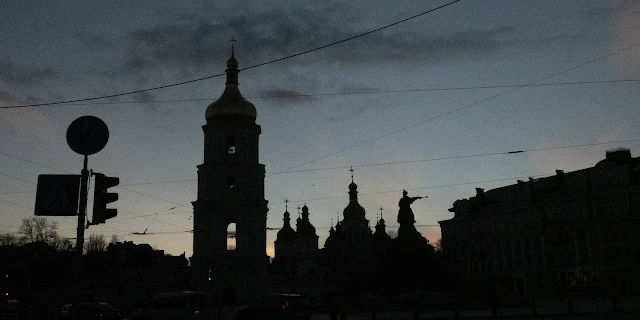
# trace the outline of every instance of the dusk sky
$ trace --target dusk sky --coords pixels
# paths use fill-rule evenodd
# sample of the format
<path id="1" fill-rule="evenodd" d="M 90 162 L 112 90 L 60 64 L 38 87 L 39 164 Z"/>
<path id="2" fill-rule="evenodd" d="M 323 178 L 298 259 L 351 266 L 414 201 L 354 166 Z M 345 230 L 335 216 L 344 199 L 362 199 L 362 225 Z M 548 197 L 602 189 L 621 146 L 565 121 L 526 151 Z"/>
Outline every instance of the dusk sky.
<path id="1" fill-rule="evenodd" d="M 397 202 L 406 188 L 410 196 L 429 196 L 412 204 L 417 227 L 431 242 L 441 238 L 437 222 L 454 216 L 448 210 L 456 199 L 473 197 L 477 188 L 491 189 L 533 177 L 553 175 L 556 169 L 571 171 L 595 165 L 610 148 L 627 147 L 635 158 L 640 154 L 640 10 L 638 1 L 464 0 L 444 8 L 360 38 L 286 60 L 240 72 L 240 92 L 257 107 L 260 135 L 260 162 L 266 166 L 265 193 L 269 202 L 268 227 L 280 228 L 287 197 L 292 219 L 306 202 L 322 245 L 332 222 L 348 203 L 349 166 L 353 166 L 361 203 L 373 228 L 381 207 L 390 232 L 396 230 Z M 196 200 L 197 165 L 203 162 L 203 131 L 205 108 L 223 93 L 224 76 L 179 86 L 85 103 L 22 108 L 5 107 L 93 97 L 149 88 L 223 73 L 231 50 L 230 38 L 236 38 L 235 54 L 241 69 L 291 55 L 363 33 L 421 13 L 451 1 L 263 1 L 259 3 L 246 1 L 9 1 L 0 4 L 0 233 L 16 232 L 22 219 L 32 217 L 38 174 L 80 174 L 83 158 L 68 147 L 65 136 L 68 125 L 79 116 L 92 115 L 103 119 L 110 129 L 110 141 L 102 151 L 89 157 L 89 169 L 120 178 L 119 200 L 111 206 L 119 210 L 118 217 L 88 229 L 85 236 L 96 233 L 149 244 L 172 254 L 192 254 L 192 201 Z M 56 218 L 62 236 L 75 237 L 76 217 Z M 272 255 L 276 229 L 267 232 L 268 253 Z M 517 150 L 528 151 L 515 154 L 500 154 Z M 146 230 L 149 235 L 132 235 Z"/>

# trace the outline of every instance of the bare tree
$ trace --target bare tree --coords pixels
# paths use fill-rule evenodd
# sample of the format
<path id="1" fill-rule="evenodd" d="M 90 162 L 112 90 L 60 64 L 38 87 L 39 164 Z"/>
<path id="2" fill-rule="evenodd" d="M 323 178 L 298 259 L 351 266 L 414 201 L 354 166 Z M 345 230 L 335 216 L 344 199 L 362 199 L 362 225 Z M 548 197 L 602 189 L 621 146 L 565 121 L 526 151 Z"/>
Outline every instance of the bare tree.
<path id="1" fill-rule="evenodd" d="M 57 251 L 70 251 L 74 250 L 74 242 L 73 242 L 68 238 L 61 238 L 55 242 L 54 246 Z"/>
<path id="2" fill-rule="evenodd" d="M 107 242 L 103 234 L 93 234 L 91 236 L 90 234 L 88 241 L 85 243 L 84 248 L 85 253 L 98 252 L 102 251 L 106 251 L 107 246 Z"/>
<path id="3" fill-rule="evenodd" d="M 3 233 L 5 234 L 0 234 L 0 246 L 6 246 L 19 244 L 19 237 L 13 233 Z"/>
<path id="4" fill-rule="evenodd" d="M 23 243 L 40 242 L 44 242 L 53 245 L 60 239 L 57 232 L 58 226 L 56 221 L 48 221 L 42 217 L 32 217 L 23 219 L 19 229 L 20 239 Z"/>

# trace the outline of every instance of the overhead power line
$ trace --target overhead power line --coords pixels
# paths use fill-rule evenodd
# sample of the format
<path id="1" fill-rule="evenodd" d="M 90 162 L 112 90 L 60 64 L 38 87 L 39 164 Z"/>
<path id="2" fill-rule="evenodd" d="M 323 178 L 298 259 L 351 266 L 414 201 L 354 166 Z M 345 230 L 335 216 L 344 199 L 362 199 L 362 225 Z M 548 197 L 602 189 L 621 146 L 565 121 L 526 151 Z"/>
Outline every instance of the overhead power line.
<path id="1" fill-rule="evenodd" d="M 280 174 L 329 157 L 381 139 L 420 125 L 475 106 L 485 102 L 526 87 L 533 84 L 540 82 L 595 62 L 624 51 L 640 46 L 640 42 L 616 50 L 579 64 L 530 82 L 524 85 L 515 87 L 505 91 L 490 96 L 447 112 L 443 113 L 412 124 L 395 130 L 350 146 L 338 150 L 293 166 L 275 173 L 273 174 Z"/>
<path id="2" fill-rule="evenodd" d="M 539 148 L 501 152 L 479 154 L 455 156 L 434 158 L 402 161 L 386 162 L 366 164 L 360 164 L 345 166 L 326 167 L 320 168 L 304 169 L 287 171 L 282 173 L 308 172 L 344 169 L 363 167 L 368 167 L 389 165 L 402 164 L 436 161 L 461 159 L 468 158 L 483 157 L 501 155 L 509 155 L 514 154 L 534 152 L 565 149 L 611 144 L 619 143 L 638 142 L 640 139 L 631 139 L 629 140 L 624 140 L 595 143 L 580 144 L 574 145 L 554 147 Z"/>
<path id="3" fill-rule="evenodd" d="M 346 42 L 386 29 L 391 27 L 417 18 L 430 13 L 444 8 L 454 4 L 463 0 L 456 0 L 409 17 L 366 32 L 361 33 L 347 38 L 329 43 L 318 47 L 293 54 L 247 67 L 238 69 L 241 71 L 252 69 L 285 60 L 317 51 Z M 117 97 L 162 89 L 179 86 L 202 81 L 226 75 L 221 73 L 190 80 L 164 85 L 143 89 L 119 93 L 86 98 L 74 99 L 62 101 L 23 105 L 9 106 L 14 108 L 19 107 L 24 107 L 47 106 L 71 103 L 91 101 Z"/>
<path id="4" fill-rule="evenodd" d="M 282 173 L 295 173 L 321 171 L 338 170 L 347 169 L 351 167 L 358 168 L 401 164 L 418 163 L 425 162 L 451 160 L 460 159 L 504 155 L 566 149 L 584 147 L 612 144 L 636 142 L 640 141 L 640 137 L 636 139 L 632 139 L 611 141 L 594 143 L 587 143 L 562 146 L 538 148 L 526 149 L 507 151 L 477 154 L 452 156 L 434 158 L 375 163 L 361 164 L 356 164 L 345 166 L 324 167 L 320 168 L 303 169 L 287 171 Z M 128 189 L 121 188 L 124 186 L 136 186 L 197 181 L 197 179 L 181 179 L 177 180 L 169 180 L 159 181 L 139 182 L 119 185 L 118 187 L 127 191 L 170 203 L 177 205 L 171 208 L 155 213 L 142 215 L 145 216 L 152 216 L 181 207 L 190 208 L 188 203 L 180 203 L 160 198 L 144 193 Z M 0 154 L 11 157 L 15 159 L 26 161 L 33 164 L 42 165 L 42 164 L 4 153 L 0 152 Z M 36 183 L 9 175 L 0 172 L 0 175 L 4 175 L 31 184 Z M 21 192 L 0 192 L 0 194 L 29 193 L 33 191 L 23 191 Z M 133 217 L 128 217 L 121 219 L 137 218 L 143 216 L 137 214 Z M 46 167 L 66 172 L 47 165 Z M 267 177 L 276 174 L 267 173 Z"/>
<path id="5" fill-rule="evenodd" d="M 604 84 L 633 83 L 640 82 L 640 79 L 619 79 L 615 80 L 570 81 L 550 83 L 518 84 L 508 85 L 474 86 L 449 87 L 433 88 L 403 89 L 374 90 L 339 92 L 309 93 L 287 94 L 264 95 L 254 96 L 247 96 L 248 99 L 268 99 L 329 96 L 347 96 L 394 93 L 411 93 L 452 91 L 498 89 L 521 87 L 543 87 L 562 86 L 592 84 Z M 143 101 L 94 102 L 82 103 L 65 103 L 64 106 L 80 106 L 103 105 L 136 104 L 161 103 L 191 102 L 210 101 L 217 99 L 210 96 L 209 98 L 175 99 L 149 100 Z M 0 109 L 5 109 L 35 107 L 41 106 L 25 105 L 20 106 L 0 106 Z"/>
<path id="6" fill-rule="evenodd" d="M 383 162 L 364 164 L 357 164 L 345 166 L 339 166 L 305 169 L 293 170 L 282 173 L 295 173 L 323 171 L 349 169 L 350 167 L 356 168 L 403 164 L 437 161 L 452 160 L 468 158 L 485 157 L 489 156 L 506 155 L 544 151 L 557 150 L 584 147 L 621 143 L 638 142 L 640 138 L 634 139 L 611 141 L 595 143 L 588 143 L 563 146 L 527 149 L 489 153 L 453 156 L 433 158 L 410 160 L 387 162 Z M 140 182 L 128 184 L 124 184 L 121 186 L 136 186 L 183 182 L 190 182 L 197 181 L 197 179 L 182 179 L 178 180 L 168 180 L 160 181 Z M 183 204 L 178 206 L 190 208 L 187 203 Z M 160 213 L 164 211 L 151 214 L 144 216 L 152 216 Z M 139 194 L 152 197 L 154 196 L 143 193 Z M 275 174 L 267 173 L 267 178 Z M 174 204 L 178 204 L 164 199 L 160 199 Z M 174 207 L 165 211 L 169 211 L 177 207 Z M 127 189 L 127 191 L 136 192 L 131 190 Z M 138 217 L 129 217 L 133 219 Z"/>
<path id="7" fill-rule="evenodd" d="M 538 175 L 536 176 L 522 176 L 506 178 L 478 181 L 458 183 L 442 185 L 428 186 L 416 188 L 408 188 L 397 190 L 378 191 L 378 192 L 361 193 L 357 194 L 360 196 L 375 195 L 391 193 L 400 193 L 404 190 L 408 190 L 410 191 L 452 187 L 457 186 L 471 185 L 478 184 L 494 182 L 511 181 L 519 179 L 523 179 L 531 177 L 536 178 L 545 177 L 548 175 Z M 300 202 L 298 203 L 322 200 L 348 198 L 348 195 L 342 195 L 340 196 L 334 196 L 314 198 L 301 199 L 297 199 L 289 200 L 289 202 Z M 281 202 L 274 202 L 274 204 L 281 204 L 285 202 L 283 201 Z"/>
<path id="8" fill-rule="evenodd" d="M 62 172 L 69 173 L 73 174 L 67 171 L 33 161 L 29 160 L 2 152 L 0 154 L 19 160 L 29 163 L 37 165 L 56 170 Z M 180 204 L 176 202 L 169 200 L 161 198 L 125 188 L 118 186 L 119 189 L 127 191 L 144 196 L 178 205 L 187 208 L 191 208 L 184 204 Z M 189 229 L 169 222 L 156 219 L 148 216 L 143 217 L 154 221 L 173 226 L 185 229 Z M 6 174 L 0 173 L 0 175 L 7 176 L 36 186 L 36 183 Z M 122 212 L 128 213 L 135 216 L 140 216 L 140 214 L 120 208 L 117 209 Z M 0 201 L 3 202 L 33 210 L 33 208 L 5 201 Z"/>

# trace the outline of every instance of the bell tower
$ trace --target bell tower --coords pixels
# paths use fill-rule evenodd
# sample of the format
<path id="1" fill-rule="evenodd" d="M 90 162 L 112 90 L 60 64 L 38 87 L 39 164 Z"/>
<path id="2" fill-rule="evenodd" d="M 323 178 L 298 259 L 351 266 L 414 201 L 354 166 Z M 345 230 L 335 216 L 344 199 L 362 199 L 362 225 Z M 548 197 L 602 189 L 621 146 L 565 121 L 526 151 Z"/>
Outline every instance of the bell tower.
<path id="1" fill-rule="evenodd" d="M 262 295 L 265 287 L 268 258 L 266 254 L 266 226 L 267 202 L 264 198 L 265 165 L 259 163 L 259 136 L 262 128 L 256 123 L 256 107 L 241 95 L 238 86 L 238 63 L 232 50 L 231 58 L 227 62 L 225 90 L 219 99 L 209 105 L 205 112 L 206 124 L 202 126 L 204 134 L 204 163 L 198 166 L 198 191 L 197 200 L 192 203 L 194 208 L 194 226 L 192 266 L 192 287 L 196 290 L 210 292 L 214 298 L 241 301 L 249 301 Z"/>

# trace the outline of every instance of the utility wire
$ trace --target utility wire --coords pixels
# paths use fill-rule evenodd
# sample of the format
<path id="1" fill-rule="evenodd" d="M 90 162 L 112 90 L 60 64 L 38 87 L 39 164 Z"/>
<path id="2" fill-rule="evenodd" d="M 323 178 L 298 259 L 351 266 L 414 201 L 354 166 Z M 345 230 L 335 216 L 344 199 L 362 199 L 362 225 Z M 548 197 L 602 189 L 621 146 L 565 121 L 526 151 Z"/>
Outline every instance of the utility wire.
<path id="1" fill-rule="evenodd" d="M 33 161 L 25 159 L 5 153 L 0 152 L 0 154 L 16 159 L 27 162 L 33 164 L 45 167 L 56 170 L 62 172 L 68 173 L 72 173 L 64 170 L 53 167 Z M 177 203 L 170 200 L 164 199 L 150 195 L 140 192 L 128 189 L 129 188 L 117 187 L 120 189 L 152 198 L 155 199 L 179 205 L 180 206 L 188 208 L 186 205 Z M 145 216 L 145 218 L 152 220 L 169 225 L 185 229 L 189 229 L 182 226 L 177 225 L 172 223 Z M 30 184 L 36 185 L 36 183 L 19 178 L 4 174 L 0 173 L 0 175 L 4 175 Z M 120 208 L 118 208 L 119 211 L 131 214 L 135 216 L 140 216 L 140 214 Z M 16 204 L 0 200 L 0 202 L 3 202 L 22 207 L 33 210 L 33 208 L 31 208 Z"/>
<path id="2" fill-rule="evenodd" d="M 546 87 L 591 84 L 602 84 L 631 83 L 640 82 L 640 79 L 620 79 L 616 80 L 603 80 L 581 81 L 557 82 L 553 83 L 501 85 L 483 86 L 448 87 L 434 88 L 386 90 L 372 90 L 360 91 L 338 92 L 312 93 L 287 94 L 271 95 L 247 96 L 248 99 L 269 99 L 286 98 L 307 97 L 326 96 L 363 95 L 393 93 L 411 93 L 441 91 L 455 91 L 485 89 L 495 89 L 521 87 Z M 66 106 L 80 106 L 103 105 L 136 104 L 159 103 L 194 102 L 215 100 L 217 98 L 194 98 L 190 99 L 169 99 L 159 100 L 137 101 L 102 102 L 80 103 L 73 103 L 63 104 Z M 7 109 L 33 107 L 38 107 L 36 106 L 23 105 L 25 106 L 0 106 L 0 109 Z"/>
<path id="3" fill-rule="evenodd" d="M 175 209 L 179 207 L 176 206 L 171 208 L 161 211 L 149 214 L 144 214 L 131 217 L 117 218 L 110 220 L 113 222 L 120 222 L 128 220 L 146 217 L 153 216 L 168 214 L 188 213 L 192 213 L 190 212 L 168 212 Z"/>
<path id="4" fill-rule="evenodd" d="M 293 170 L 282 173 L 293 173 L 336 170 L 347 169 L 351 167 L 358 168 L 390 165 L 450 160 L 469 158 L 493 156 L 545 151 L 566 149 L 584 147 L 621 143 L 638 142 L 640 138 L 634 139 L 611 141 L 595 143 L 588 143 L 563 146 L 526 149 L 498 152 L 478 154 L 451 156 L 435 158 L 375 163 L 352 165 Z M 178 180 L 170 180 L 132 183 L 119 185 L 118 188 L 134 193 L 153 198 L 163 201 L 178 205 L 180 207 L 185 207 L 190 209 L 188 202 L 182 204 L 153 196 L 148 194 L 128 189 L 121 188 L 124 186 L 136 186 L 183 182 L 190 182 L 197 181 L 197 179 L 182 179 Z M 0 152 L 2 154 L 17 159 L 29 162 L 37 165 L 41 164 L 4 153 Z M 32 184 L 36 184 L 35 183 L 2 173 L 0 174 Z M 166 210 L 143 216 L 150 216 L 158 214 L 165 211 L 176 209 L 176 206 Z M 29 193 L 33 191 L 24 191 L 22 192 L 5 192 L 0 194 Z M 267 173 L 267 177 L 276 174 Z M 124 219 L 141 217 L 138 216 L 134 217 L 129 217 Z M 56 168 L 50 167 L 57 170 Z"/>
<path id="5" fill-rule="evenodd" d="M 34 184 L 33 182 L 17 177 L 3 173 L 0 172 L 0 175 L 12 178 L 13 179 L 24 182 L 30 184 Z"/>
<path id="6" fill-rule="evenodd" d="M 1 202 L 9 204 L 20 207 L 25 208 L 30 210 L 34 210 L 34 208 L 32 207 L 30 207 L 14 203 L 2 200 L 0 200 L 0 202 Z"/>
<path id="7" fill-rule="evenodd" d="M 281 173 L 309 172 L 330 170 L 347 169 L 353 167 L 366 167 L 390 165 L 401 164 L 425 162 L 469 158 L 502 155 L 508 155 L 522 153 L 544 151 L 573 148 L 593 146 L 619 143 L 638 142 L 640 139 L 632 139 L 628 140 L 613 141 L 598 143 L 591 143 L 565 146 L 541 148 L 500 152 L 479 154 L 455 156 L 435 158 L 412 160 L 364 164 L 345 166 L 341 166 L 318 168 L 294 170 L 283 172 Z M 266 176 L 269 177 L 278 173 L 274 173 Z"/>
<path id="8" fill-rule="evenodd" d="M 282 173 L 295 173 L 321 171 L 348 169 L 352 167 L 357 168 L 402 164 L 438 161 L 491 156 L 502 155 L 508 155 L 544 151 L 567 149 L 572 148 L 586 147 L 611 144 L 622 143 L 636 142 L 640 141 L 640 138 L 634 139 L 612 141 L 596 143 L 590 143 L 553 147 L 538 148 L 517 150 L 490 153 L 454 156 L 434 158 L 411 160 L 362 164 L 358 164 L 346 166 L 340 166 L 316 168 L 295 170 L 287 171 Z M 128 184 L 125 186 L 133 186 L 158 184 L 180 182 L 188 182 L 197 181 L 197 179 L 185 179 L 181 180 L 172 180 L 148 182 L 143 182 Z M 276 174 L 274 173 L 267 173 L 266 178 Z M 188 207 L 187 204 L 179 204 L 183 207 Z"/>
<path id="9" fill-rule="evenodd" d="M 362 37 L 391 27 L 403 23 L 462 1 L 463 0 L 455 0 L 448 3 L 392 23 L 384 26 L 340 40 L 332 42 L 328 44 L 276 59 L 239 69 L 241 71 L 252 69 L 292 58 L 320 50 Z M 98 100 L 152 91 L 167 88 L 174 87 L 201 81 L 226 75 L 223 73 L 208 76 L 176 83 L 132 91 L 94 97 L 53 102 L 23 105 L 8 106 L 13 108 L 24 107 L 28 107 L 47 106 Z"/>
<path id="10" fill-rule="evenodd" d="M 0 195 L 4 195 L 19 194 L 24 194 L 31 193 L 34 191 L 8 191 L 4 192 L 0 192 Z"/>
<path id="11" fill-rule="evenodd" d="M 418 188 L 407 188 L 399 190 L 391 190 L 375 192 L 365 193 L 359 193 L 359 196 L 375 195 L 391 193 L 399 193 L 405 190 L 424 190 L 429 189 L 444 188 L 456 186 L 470 185 L 477 184 L 495 182 L 509 181 L 531 177 L 536 178 L 545 177 L 548 175 L 538 175 L 536 176 L 522 176 L 507 178 L 496 179 L 479 181 L 467 182 L 451 184 L 431 186 L 427 186 Z M 301 199 L 297 199 L 289 200 L 289 202 L 308 202 L 322 200 L 337 199 L 344 198 L 348 198 L 348 195 L 342 195 L 340 196 L 335 196 L 315 198 Z M 285 202 L 274 202 L 274 204 L 281 204 Z"/>
<path id="12" fill-rule="evenodd" d="M 364 141 L 313 159 L 307 161 L 272 174 L 273 175 L 283 173 L 300 167 L 329 157 L 343 152 L 381 139 L 406 130 L 423 124 L 446 116 L 469 108 L 504 95 L 511 92 L 524 88 L 528 85 L 534 84 L 556 76 L 576 69 L 603 59 L 623 51 L 625 51 L 635 47 L 640 46 L 640 42 L 630 45 L 579 64 L 528 83 L 525 85 L 515 87 L 509 90 L 504 91 L 452 110 L 415 123 Z"/>

